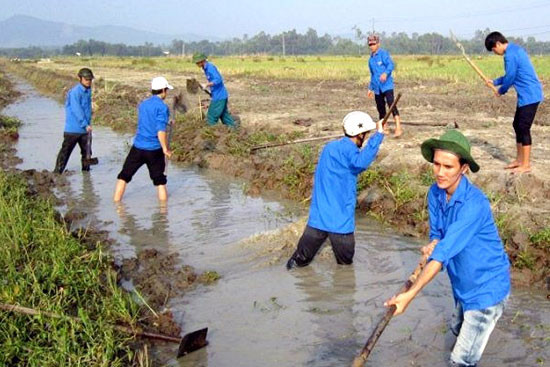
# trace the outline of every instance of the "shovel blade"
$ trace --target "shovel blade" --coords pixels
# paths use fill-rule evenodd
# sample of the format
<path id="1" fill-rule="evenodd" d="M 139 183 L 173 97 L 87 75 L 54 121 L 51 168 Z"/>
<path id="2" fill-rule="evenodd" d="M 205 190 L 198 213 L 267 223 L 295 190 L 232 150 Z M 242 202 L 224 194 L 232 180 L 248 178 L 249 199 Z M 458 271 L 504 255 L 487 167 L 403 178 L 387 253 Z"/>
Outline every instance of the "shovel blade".
<path id="1" fill-rule="evenodd" d="M 182 339 L 180 343 L 178 352 L 177 357 L 178 358 L 185 355 L 189 353 L 205 347 L 209 343 L 206 339 L 208 328 L 204 328 L 199 330 L 186 334 Z"/>

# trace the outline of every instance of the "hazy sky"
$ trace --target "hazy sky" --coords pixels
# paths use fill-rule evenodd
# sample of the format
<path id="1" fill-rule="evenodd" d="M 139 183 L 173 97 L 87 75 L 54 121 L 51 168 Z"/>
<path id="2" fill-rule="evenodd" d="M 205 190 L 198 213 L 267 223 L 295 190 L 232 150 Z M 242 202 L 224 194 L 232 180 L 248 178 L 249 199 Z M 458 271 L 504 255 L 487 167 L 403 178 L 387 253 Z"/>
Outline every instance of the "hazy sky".
<path id="1" fill-rule="evenodd" d="M 89 26 L 106 25 L 120 25 L 172 35 L 190 33 L 221 38 L 240 37 L 244 34 L 253 35 L 262 30 L 271 34 L 292 29 L 303 32 L 310 27 L 315 29 L 321 34 L 328 33 L 334 35 L 351 33 L 354 25 L 364 30 L 371 30 L 373 23 L 376 31 L 418 33 L 436 32 L 447 35 L 450 28 L 459 36 L 469 38 L 478 29 L 500 30 L 506 35 L 527 37 L 531 35 L 541 40 L 550 40 L 550 0 L 502 0 L 498 1 L 482 0 L 381 0 L 377 1 L 343 0 L 276 0 L 270 1 L 252 0 L 50 0 L 0 0 L 0 21 L 19 13 L 48 20 Z"/>

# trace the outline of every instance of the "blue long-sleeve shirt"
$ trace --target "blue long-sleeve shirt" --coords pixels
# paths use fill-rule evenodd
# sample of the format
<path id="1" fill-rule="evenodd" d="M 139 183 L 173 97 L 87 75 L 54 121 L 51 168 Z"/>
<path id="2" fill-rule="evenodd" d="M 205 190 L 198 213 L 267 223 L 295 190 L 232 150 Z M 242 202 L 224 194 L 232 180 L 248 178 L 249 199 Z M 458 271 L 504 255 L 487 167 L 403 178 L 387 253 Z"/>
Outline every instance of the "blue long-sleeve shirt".
<path id="1" fill-rule="evenodd" d="M 224 99 L 228 99 L 228 93 L 224 85 L 223 79 L 221 75 L 215 66 L 209 62 L 206 62 L 203 69 L 206 77 L 209 82 L 214 83 L 210 88 L 212 95 L 212 101 L 222 100 Z"/>
<path id="2" fill-rule="evenodd" d="M 353 141 L 347 137 L 328 143 L 324 148 L 320 156 L 315 173 L 313 191 L 308 223 L 309 226 L 324 231 L 342 234 L 352 233 L 355 229 L 355 214 L 357 183 L 357 176 L 368 168 L 376 156 L 384 137 L 381 133 L 377 132 L 369 139 L 364 149 L 359 149 Z"/>
<path id="3" fill-rule="evenodd" d="M 158 136 L 158 131 L 166 131 L 166 127 L 169 120 L 169 108 L 158 95 L 154 95 L 149 98 L 141 102 L 138 108 L 138 120 L 137 131 L 134 140 L 133 145 L 137 148 L 145 150 L 156 150 L 162 148 Z"/>
<path id="4" fill-rule="evenodd" d="M 461 303 L 464 310 L 478 310 L 488 308 L 502 301 L 510 291 L 510 264 L 493 218 L 489 201 L 482 191 L 472 184 L 463 176 L 456 190 L 447 203 L 445 190 L 441 189 L 435 184 L 430 188 L 428 196 L 429 221 L 430 225 L 430 240 L 439 239 L 439 243 L 435 247 L 428 261 L 435 260 L 440 262 L 447 271 L 450 279 L 455 300 Z"/>
<path id="5" fill-rule="evenodd" d="M 493 82 L 495 86 L 501 86 L 498 90 L 501 95 L 505 94 L 512 86 L 516 89 L 518 100 L 518 107 L 519 107 L 543 101 L 543 89 L 527 53 L 523 48 L 510 42 L 505 50 L 504 57 L 505 75 L 494 80 Z"/>
<path id="6" fill-rule="evenodd" d="M 65 102 L 65 126 L 64 131 L 67 133 L 72 133 L 81 134 L 86 133 L 86 127 L 91 124 L 92 111 L 91 100 L 91 88 L 86 88 L 81 84 L 79 83 L 73 87 L 67 94 Z"/>
<path id="7" fill-rule="evenodd" d="M 379 94 L 394 89 L 392 73 L 394 69 L 394 64 L 389 54 L 386 50 L 379 48 L 376 53 L 371 53 L 368 63 L 371 76 L 369 87 L 375 94 Z M 380 76 L 384 73 L 388 74 L 385 82 L 380 82 Z"/>

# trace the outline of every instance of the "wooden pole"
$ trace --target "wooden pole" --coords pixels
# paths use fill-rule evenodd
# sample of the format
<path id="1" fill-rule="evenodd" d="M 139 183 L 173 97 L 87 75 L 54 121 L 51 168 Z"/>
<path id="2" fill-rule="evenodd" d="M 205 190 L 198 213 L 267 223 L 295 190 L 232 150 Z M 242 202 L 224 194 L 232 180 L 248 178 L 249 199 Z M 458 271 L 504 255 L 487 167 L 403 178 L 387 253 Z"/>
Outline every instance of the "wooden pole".
<path id="1" fill-rule="evenodd" d="M 331 139 L 341 138 L 343 136 L 340 134 L 336 135 L 332 135 L 319 137 L 315 137 L 300 139 L 292 141 L 289 141 L 281 143 L 271 143 L 255 146 L 250 149 L 251 153 L 258 150 L 275 147 L 283 146 L 308 142 L 324 140 Z M 390 116 L 392 112 L 395 108 L 402 94 L 399 93 L 390 107 L 388 111 L 384 117 L 382 121 L 382 126 L 386 123 Z"/>
<path id="2" fill-rule="evenodd" d="M 366 361 L 373 349 L 377 341 L 393 316 L 396 309 L 396 305 L 392 305 L 386 312 L 382 319 L 377 324 L 374 330 L 371 334 L 361 352 L 353 361 L 352 367 L 363 367 Z M 410 289 L 425 266 L 428 257 L 424 255 L 418 265 L 401 288 L 397 294 L 400 294 L 409 290 Z"/>
<path id="3" fill-rule="evenodd" d="M 462 55 L 464 58 L 468 63 L 481 78 L 486 84 L 491 90 L 492 88 L 493 93 L 498 96 L 499 94 L 498 90 L 493 84 L 489 84 L 487 83 L 489 80 L 477 66 L 473 62 L 466 53 L 464 48 L 463 46 L 458 40 L 452 32 L 450 30 L 451 38 L 459 49 L 462 51 Z"/>

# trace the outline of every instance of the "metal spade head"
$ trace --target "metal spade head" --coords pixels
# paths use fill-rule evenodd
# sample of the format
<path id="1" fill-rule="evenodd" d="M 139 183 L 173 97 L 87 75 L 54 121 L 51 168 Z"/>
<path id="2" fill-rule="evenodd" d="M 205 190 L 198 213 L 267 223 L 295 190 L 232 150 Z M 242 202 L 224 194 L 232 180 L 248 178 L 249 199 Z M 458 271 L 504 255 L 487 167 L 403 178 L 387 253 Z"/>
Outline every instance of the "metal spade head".
<path id="1" fill-rule="evenodd" d="M 180 343 L 178 352 L 177 357 L 178 358 L 192 352 L 202 348 L 209 344 L 206 339 L 208 328 L 204 328 L 199 330 L 186 334 L 182 339 Z"/>

